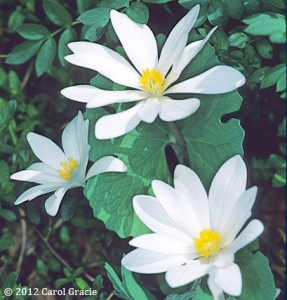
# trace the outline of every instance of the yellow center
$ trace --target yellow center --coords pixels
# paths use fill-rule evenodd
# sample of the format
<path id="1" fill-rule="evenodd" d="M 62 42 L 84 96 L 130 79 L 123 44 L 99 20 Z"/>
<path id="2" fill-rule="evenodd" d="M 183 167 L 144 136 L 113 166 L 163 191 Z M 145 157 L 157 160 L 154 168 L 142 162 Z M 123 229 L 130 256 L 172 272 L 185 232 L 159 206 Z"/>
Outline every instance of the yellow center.
<path id="1" fill-rule="evenodd" d="M 151 93 L 157 94 L 161 94 L 164 90 L 166 86 L 165 83 L 165 79 L 162 75 L 160 71 L 154 68 L 150 70 L 149 68 L 146 68 L 143 72 L 141 77 L 139 78 L 140 88 L 141 88 Z"/>
<path id="2" fill-rule="evenodd" d="M 76 169 L 78 165 L 77 161 L 70 157 L 69 159 L 68 157 L 68 162 L 62 162 L 60 163 L 64 170 L 57 170 L 61 177 L 67 181 L 69 181 L 72 173 Z"/>
<path id="3" fill-rule="evenodd" d="M 219 249 L 219 245 L 221 238 L 219 233 L 214 231 L 211 229 L 207 229 L 200 231 L 200 237 L 194 239 L 194 244 L 197 251 L 201 257 L 203 257 L 207 258 L 216 253 Z"/>

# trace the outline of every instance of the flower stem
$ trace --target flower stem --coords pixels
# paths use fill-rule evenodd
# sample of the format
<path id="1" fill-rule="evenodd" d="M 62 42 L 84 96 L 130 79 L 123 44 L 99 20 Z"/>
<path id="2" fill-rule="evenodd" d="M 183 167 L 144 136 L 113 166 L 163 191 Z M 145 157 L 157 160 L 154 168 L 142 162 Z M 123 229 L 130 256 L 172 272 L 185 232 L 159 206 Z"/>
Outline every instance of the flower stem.
<path id="1" fill-rule="evenodd" d="M 182 157 L 184 165 L 185 164 L 188 166 L 190 166 L 190 163 L 187 149 L 185 140 L 183 138 L 178 128 L 174 122 L 168 122 L 169 126 L 176 140 L 180 150 Z"/>

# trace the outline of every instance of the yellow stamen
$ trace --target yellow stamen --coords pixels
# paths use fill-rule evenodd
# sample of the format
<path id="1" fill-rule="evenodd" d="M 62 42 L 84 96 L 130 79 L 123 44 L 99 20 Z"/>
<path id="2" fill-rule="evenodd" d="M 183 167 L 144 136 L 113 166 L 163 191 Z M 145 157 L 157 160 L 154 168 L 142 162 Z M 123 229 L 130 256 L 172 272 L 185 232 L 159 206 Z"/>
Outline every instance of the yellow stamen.
<path id="1" fill-rule="evenodd" d="M 141 88 L 149 92 L 156 94 L 161 94 L 164 90 L 166 86 L 165 83 L 165 79 L 162 75 L 160 71 L 154 68 L 150 70 L 149 68 L 146 68 L 143 72 L 141 77 L 139 78 L 140 88 Z"/>
<path id="2" fill-rule="evenodd" d="M 197 251 L 200 255 L 202 257 L 203 257 L 207 258 L 216 253 L 219 249 L 219 245 L 221 238 L 219 233 L 214 231 L 211 229 L 206 229 L 199 232 L 200 236 L 200 237 L 194 239 L 194 244 Z"/>
<path id="3" fill-rule="evenodd" d="M 77 167 L 78 165 L 77 161 L 70 157 L 69 159 L 68 157 L 68 162 L 62 162 L 60 163 L 64 170 L 57 170 L 61 177 L 67 181 L 69 181 L 71 176 L 73 172 Z"/>

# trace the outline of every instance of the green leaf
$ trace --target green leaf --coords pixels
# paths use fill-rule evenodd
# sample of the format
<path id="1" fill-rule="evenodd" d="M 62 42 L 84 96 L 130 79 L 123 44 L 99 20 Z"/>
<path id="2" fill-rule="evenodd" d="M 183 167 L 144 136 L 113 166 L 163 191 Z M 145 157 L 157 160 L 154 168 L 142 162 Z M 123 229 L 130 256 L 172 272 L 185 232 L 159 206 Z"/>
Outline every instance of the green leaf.
<path id="1" fill-rule="evenodd" d="M 50 20 L 53 23 L 59 26 L 63 26 L 64 25 L 66 26 L 71 24 L 73 20 L 71 15 L 64 6 L 63 6 L 56 0 L 43 0 L 43 7 L 45 12 L 47 16 Z"/>
<path id="2" fill-rule="evenodd" d="M 18 273 L 16 272 L 12 272 L 4 279 L 2 287 L 2 290 L 6 290 L 4 289 L 9 288 L 14 289 L 12 288 L 16 285 L 18 277 Z"/>
<path id="3" fill-rule="evenodd" d="M 248 43 L 249 45 L 250 40 L 248 36 L 245 34 L 241 32 L 237 32 L 232 34 L 228 37 L 228 42 L 230 46 L 236 47 L 241 49 L 245 48 Z"/>
<path id="4" fill-rule="evenodd" d="M 204 289 L 200 286 L 198 286 L 195 291 L 194 294 L 194 298 L 193 296 L 192 300 L 212 300 L 213 298 L 210 293 L 211 292 L 207 291 L 207 288 Z"/>
<path id="5" fill-rule="evenodd" d="M 172 294 L 166 297 L 164 300 L 192 300 L 194 295 L 194 292 L 187 292 L 183 294 Z"/>
<path id="6" fill-rule="evenodd" d="M 90 287 L 86 281 L 84 279 L 80 278 L 76 278 L 75 281 L 77 286 L 82 290 L 86 290 L 90 289 Z"/>
<path id="7" fill-rule="evenodd" d="M 236 0 L 238 1 L 230 0 L 223 0 L 224 3 L 226 8 L 227 14 L 230 17 L 235 19 L 240 20 L 242 15 L 244 11 L 244 0 Z"/>
<path id="8" fill-rule="evenodd" d="M 98 8 L 91 9 L 85 12 L 79 16 L 78 20 L 85 25 L 90 25 L 97 24 L 99 28 L 100 27 L 105 27 L 109 21 L 110 19 L 110 14 L 111 8 L 105 7 L 96 7 Z"/>
<path id="9" fill-rule="evenodd" d="M 282 187 L 286 185 L 286 165 L 285 168 L 280 169 L 275 173 L 273 178 L 272 181 L 272 186 L 278 188 L 278 187 Z"/>
<path id="10" fill-rule="evenodd" d="M 266 59 L 272 59 L 273 57 L 273 47 L 271 43 L 267 40 L 259 40 L 256 44 L 256 48 L 261 57 L 265 58 Z"/>
<path id="11" fill-rule="evenodd" d="M 97 275 L 94 280 L 92 285 L 94 290 L 98 291 L 99 292 L 102 287 L 103 283 L 103 276 L 101 275 Z"/>
<path id="12" fill-rule="evenodd" d="M 36 73 L 38 77 L 39 77 L 45 73 L 49 68 L 51 66 L 55 56 L 56 52 L 56 44 L 54 38 L 49 38 L 41 47 L 39 52 L 38 52 L 35 64 Z"/>
<path id="13" fill-rule="evenodd" d="M 10 14 L 8 21 L 8 25 L 9 31 L 14 32 L 18 27 L 22 25 L 25 19 L 25 16 L 22 9 L 18 6 L 17 6 L 15 10 Z"/>
<path id="14" fill-rule="evenodd" d="M 0 217 L 4 219 L 9 222 L 13 222 L 17 220 L 17 216 L 16 215 L 12 210 L 4 209 L 2 208 L 0 211 Z M 3 182 L 0 183 L 3 184 Z"/>
<path id="15" fill-rule="evenodd" d="M 7 103 L 2 103 L 4 104 L 0 105 L 0 133 L 7 127 L 10 121 L 13 117 L 16 110 L 17 104 L 18 103 L 14 100 L 12 100 Z M 0 173 L 1 175 L 1 170 L 3 170 L 3 168 L 0 168 Z M 3 180 L 1 176 L 0 177 Z"/>
<path id="16" fill-rule="evenodd" d="M 272 4 L 273 5 L 278 8 L 283 9 L 285 9 L 286 5 L 285 1 L 283 0 L 270 0 L 270 1 Z"/>
<path id="17" fill-rule="evenodd" d="M 149 17 L 149 11 L 147 7 L 144 3 L 140 2 L 132 2 L 128 8 L 126 10 L 126 14 L 134 21 L 141 24 L 147 24 Z"/>
<path id="18" fill-rule="evenodd" d="M 41 25 L 37 24 L 33 24 L 27 23 L 28 24 L 24 24 L 16 29 L 16 30 L 19 34 L 21 36 L 26 39 L 31 40 L 38 40 L 46 37 L 50 35 L 50 31 L 45 27 Z"/>
<path id="19" fill-rule="evenodd" d="M 172 1 L 174 0 L 142 0 L 143 2 L 148 3 L 160 4 L 167 3 Z"/>
<path id="20" fill-rule="evenodd" d="M 250 15 L 255 14 L 259 12 L 261 8 L 261 0 L 244 0 L 244 10 L 245 14 Z"/>
<path id="21" fill-rule="evenodd" d="M 76 38 L 76 33 L 74 29 L 70 27 L 64 30 L 59 39 L 58 48 L 58 56 L 59 60 L 62 65 L 62 66 L 66 66 L 67 63 L 66 62 L 64 58 L 64 57 L 70 53 L 70 51 L 67 46 L 68 43 L 74 41 Z"/>
<path id="22" fill-rule="evenodd" d="M 129 1 L 127 0 L 112 0 L 114 1 L 108 0 L 102 0 L 99 4 L 99 6 L 105 7 L 109 7 L 109 8 L 117 10 L 128 6 L 129 5 Z"/>
<path id="23" fill-rule="evenodd" d="M 144 290 L 137 282 L 130 271 L 126 269 L 122 266 L 121 270 L 122 274 L 123 285 L 125 289 L 131 298 L 132 299 L 151 300 L 150 296 L 149 298 L 148 296 Z"/>
<path id="24" fill-rule="evenodd" d="M 110 280 L 112 283 L 114 288 L 120 295 L 124 297 L 124 299 L 130 299 L 127 293 L 126 292 L 124 287 L 121 281 L 116 273 L 112 267 L 107 263 L 105 263 L 105 268 L 107 272 L 107 275 Z"/>
<path id="25" fill-rule="evenodd" d="M 180 0 L 178 1 L 180 5 L 187 9 L 191 9 L 193 7 L 198 4 L 200 4 L 201 8 L 206 5 L 210 3 L 209 2 L 212 0 Z"/>
<path id="26" fill-rule="evenodd" d="M 279 79 L 283 76 L 286 78 L 286 68 L 285 64 L 280 64 L 268 70 L 265 75 L 263 79 L 260 87 L 261 89 L 269 87 L 277 83 Z"/>
<path id="27" fill-rule="evenodd" d="M 4 250 L 8 249 L 15 244 L 14 240 L 13 240 L 10 238 L 1 237 L 0 240 L 0 251 L 4 251 Z"/>
<path id="28" fill-rule="evenodd" d="M 276 43 L 286 43 L 286 32 L 285 19 L 283 15 L 275 13 L 260 13 L 262 14 L 253 15 L 241 21 L 249 26 L 243 31 L 249 34 L 257 36 L 269 36 L 270 41 Z"/>
<path id="29" fill-rule="evenodd" d="M 11 52 L 9 54 L 5 62 L 9 64 L 14 64 L 19 65 L 17 64 L 22 64 L 27 61 L 37 52 L 41 45 L 43 41 L 44 40 L 38 40 L 36 41 L 26 41 L 20 44 L 13 48 Z"/>
<path id="30" fill-rule="evenodd" d="M 212 0 L 208 8 L 208 19 L 211 24 L 216 25 L 221 25 L 225 20 L 227 16 L 226 8 L 221 0 Z"/>
<path id="31" fill-rule="evenodd" d="M 250 243 L 250 245 L 237 253 L 236 258 L 236 262 L 239 266 L 241 270 L 243 282 L 243 287 L 241 295 L 239 297 L 235 297 L 239 300 L 259 300 L 269 300 L 274 298 L 276 291 L 274 280 L 273 276 L 268 263 L 268 259 L 260 252 L 258 250 L 255 254 L 251 253 L 255 251 L 251 248 L 255 245 Z"/>
<path id="32" fill-rule="evenodd" d="M 79 13 L 81 14 L 86 11 L 90 9 L 95 6 L 95 0 L 76 0 Z"/>

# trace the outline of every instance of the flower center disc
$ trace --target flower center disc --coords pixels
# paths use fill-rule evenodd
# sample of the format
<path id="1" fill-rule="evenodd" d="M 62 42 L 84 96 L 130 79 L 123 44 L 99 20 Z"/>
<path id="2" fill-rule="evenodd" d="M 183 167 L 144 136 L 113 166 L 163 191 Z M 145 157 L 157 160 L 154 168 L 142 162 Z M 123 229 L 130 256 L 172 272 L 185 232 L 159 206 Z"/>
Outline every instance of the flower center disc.
<path id="1" fill-rule="evenodd" d="M 202 257 L 203 257 L 207 258 L 216 253 L 219 249 L 219 245 L 221 238 L 219 233 L 214 231 L 211 229 L 206 229 L 199 232 L 200 236 L 200 237 L 194 239 L 194 244 L 197 251 L 200 255 Z"/>
<path id="2" fill-rule="evenodd" d="M 151 93 L 157 94 L 161 94 L 164 90 L 166 85 L 165 84 L 165 79 L 162 75 L 160 71 L 154 68 L 150 70 L 149 68 L 146 68 L 143 72 L 141 77 L 139 78 L 140 88 L 141 88 Z"/>
<path id="3" fill-rule="evenodd" d="M 77 161 L 70 157 L 69 159 L 68 157 L 68 162 L 62 162 L 60 163 L 64 170 L 57 170 L 60 176 L 67 181 L 69 181 L 71 176 L 73 172 L 77 167 L 78 165 Z"/>

